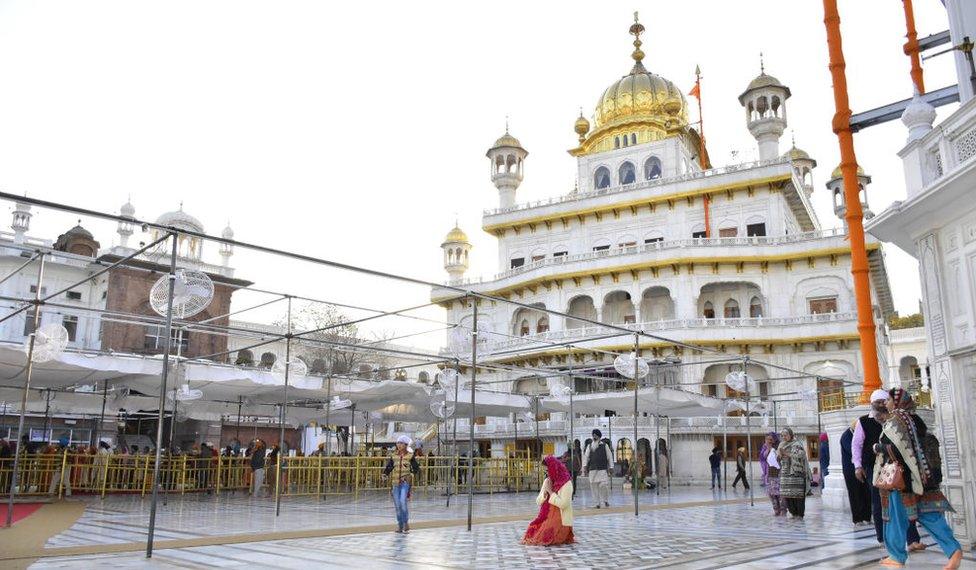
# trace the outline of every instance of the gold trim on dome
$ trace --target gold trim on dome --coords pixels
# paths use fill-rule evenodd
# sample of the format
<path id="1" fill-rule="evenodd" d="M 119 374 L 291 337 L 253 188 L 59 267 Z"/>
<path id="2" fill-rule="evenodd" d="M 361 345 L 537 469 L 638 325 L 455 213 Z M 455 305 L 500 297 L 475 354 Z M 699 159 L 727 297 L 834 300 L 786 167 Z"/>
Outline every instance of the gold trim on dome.
<path id="1" fill-rule="evenodd" d="M 594 130 L 581 142 L 579 147 L 570 151 L 572 155 L 577 156 L 610 150 L 618 147 L 614 144 L 614 136 L 636 134 L 638 138 L 636 144 L 646 143 L 681 134 L 688 129 L 687 102 L 683 92 L 671 81 L 647 70 L 642 63 L 645 55 L 641 48 L 640 34 L 644 31 L 635 14 L 635 22 L 628 32 L 635 36 L 633 58 L 635 62 L 630 72 L 610 85 L 603 93 L 594 111 Z"/>

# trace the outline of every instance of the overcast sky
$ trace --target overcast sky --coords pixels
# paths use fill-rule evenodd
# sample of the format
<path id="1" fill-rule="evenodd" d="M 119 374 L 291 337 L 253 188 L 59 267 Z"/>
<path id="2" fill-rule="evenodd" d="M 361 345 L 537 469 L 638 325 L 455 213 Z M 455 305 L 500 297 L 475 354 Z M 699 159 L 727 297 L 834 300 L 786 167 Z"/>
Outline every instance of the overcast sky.
<path id="1" fill-rule="evenodd" d="M 702 69 L 705 125 L 710 154 L 715 165 L 755 158 L 756 150 L 736 97 L 759 71 L 759 53 L 764 51 L 766 70 L 792 88 L 788 117 L 798 145 L 818 160 L 814 203 L 824 227 L 838 226 L 824 185 L 840 154 L 830 127 L 833 106 L 821 2 L 713 1 L 653 2 L 358 2 L 6 0 L 0 3 L 0 190 L 115 212 L 130 194 L 138 216 L 152 219 L 182 203 L 216 235 L 229 220 L 239 239 L 436 281 L 445 279 L 439 246 L 456 217 L 475 245 L 471 275 L 496 272 L 495 239 L 480 231 L 481 210 L 498 206 L 484 152 L 503 131 L 505 119 L 530 153 L 518 202 L 565 194 L 575 178 L 573 123 L 581 105 L 588 117 L 605 87 L 630 70 L 632 11 L 641 11 L 647 67 L 689 91 L 697 63 Z M 901 1 L 840 1 L 851 99 L 855 113 L 911 96 Z M 392 309 L 425 302 L 426 288 L 350 276 L 241 252 L 234 259 L 239 275 L 268 288 Z M 876 213 L 905 194 L 899 151 L 907 130 L 897 121 L 856 135 L 859 163 L 873 176 L 869 204 Z M 885 248 L 896 307 L 903 315 L 918 310 L 919 289 L 916 263 L 893 245 Z M 916 18 L 921 37 L 948 28 L 939 0 L 915 0 Z M 949 55 L 925 63 L 927 86 L 932 90 L 955 82 Z M 76 220 L 47 213 L 36 216 L 32 234 L 54 237 Z M 85 221 L 105 246 L 115 238 L 112 225 Z M 789 131 L 781 142 L 782 152 L 790 146 Z M 218 260 L 212 243 L 207 254 Z"/>

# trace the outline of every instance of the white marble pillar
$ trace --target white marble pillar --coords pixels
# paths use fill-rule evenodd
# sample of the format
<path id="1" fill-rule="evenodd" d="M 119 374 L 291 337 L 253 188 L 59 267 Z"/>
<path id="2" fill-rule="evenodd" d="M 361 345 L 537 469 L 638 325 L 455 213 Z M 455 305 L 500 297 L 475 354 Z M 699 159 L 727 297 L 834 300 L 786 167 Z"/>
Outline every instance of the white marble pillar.
<path id="1" fill-rule="evenodd" d="M 828 434 L 830 453 L 829 475 L 824 480 L 822 503 L 825 509 L 850 511 L 850 507 L 841 462 L 841 450 L 840 443 L 841 437 L 855 419 L 868 413 L 871 408 L 866 405 L 853 408 L 821 413 L 822 430 Z"/>

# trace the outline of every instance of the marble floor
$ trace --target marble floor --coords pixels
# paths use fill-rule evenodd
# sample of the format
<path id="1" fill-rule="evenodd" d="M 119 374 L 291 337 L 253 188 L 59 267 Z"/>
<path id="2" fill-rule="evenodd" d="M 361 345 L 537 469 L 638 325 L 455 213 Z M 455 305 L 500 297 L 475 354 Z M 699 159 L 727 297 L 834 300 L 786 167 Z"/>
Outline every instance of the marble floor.
<path id="1" fill-rule="evenodd" d="M 328 497 L 324 500 L 312 497 L 290 497 L 282 499 L 280 516 L 275 516 L 274 499 L 254 498 L 241 494 L 220 496 L 188 495 L 169 497 L 165 506 L 161 502 L 157 511 L 156 536 L 158 540 L 316 529 L 331 529 L 386 524 L 393 520 L 393 507 L 388 494 L 375 493 L 357 498 L 350 496 Z M 47 548 L 135 542 L 146 542 L 150 507 L 150 499 L 137 496 L 108 496 L 104 499 L 96 497 L 77 498 L 87 503 L 85 514 L 68 530 L 47 540 Z M 414 521 L 465 519 L 467 514 L 467 496 L 453 496 L 448 505 L 447 496 L 419 492 L 412 498 L 411 516 Z M 474 495 L 472 509 L 475 517 L 494 517 L 526 514 L 532 519 L 535 509 L 534 493 Z M 672 488 L 672 492 L 658 495 L 651 492 L 639 494 L 640 503 L 645 505 L 670 504 L 740 498 L 745 495 L 704 492 L 700 490 Z M 617 491 L 611 497 L 612 506 L 633 505 L 633 495 Z M 578 507 L 589 504 L 587 492 L 578 493 Z"/>
<path id="2" fill-rule="evenodd" d="M 854 528 L 845 514 L 821 509 L 818 497 L 809 500 L 805 520 L 773 519 L 765 498 L 757 495 L 755 507 L 746 502 L 687 505 L 692 501 L 745 497 L 741 494 L 717 495 L 702 490 L 674 489 L 670 495 L 642 495 L 645 504 L 656 502 L 667 506 L 640 514 L 601 511 L 593 516 L 578 516 L 574 526 L 578 544 L 552 548 L 526 547 L 517 544 L 528 520 L 476 525 L 470 534 L 460 522 L 467 509 L 464 500 L 445 508 L 442 497 L 416 497 L 412 510 L 412 520 L 457 519 L 458 525 L 412 531 L 408 536 L 385 532 L 158 550 L 150 561 L 141 552 L 42 558 L 31 568 L 210 568 L 237 567 L 260 568 L 388 568 L 392 569 L 449 568 L 616 568 L 761 569 L 874 567 L 883 554 L 874 539 L 873 528 Z M 303 528 L 340 528 L 362 524 L 389 523 L 392 510 L 385 497 L 373 497 L 359 500 L 293 501 L 283 504 L 281 517 L 274 521 L 272 503 L 240 498 L 184 498 L 161 508 L 159 538 L 179 538 Z M 138 527 L 145 507 L 135 499 L 115 498 L 94 502 L 76 526 L 49 541 L 48 547 L 84 544 L 107 544 L 144 539 L 144 530 Z M 535 511 L 531 495 L 475 496 L 475 516 L 515 515 Z M 924 553 L 912 556 L 908 568 L 940 568 L 946 560 L 934 546 Z M 626 506 L 631 497 L 617 493 L 613 499 L 616 506 Z M 968 553 L 963 568 L 976 568 L 976 558 Z M 578 497 L 578 504 L 586 505 L 585 497 Z"/>

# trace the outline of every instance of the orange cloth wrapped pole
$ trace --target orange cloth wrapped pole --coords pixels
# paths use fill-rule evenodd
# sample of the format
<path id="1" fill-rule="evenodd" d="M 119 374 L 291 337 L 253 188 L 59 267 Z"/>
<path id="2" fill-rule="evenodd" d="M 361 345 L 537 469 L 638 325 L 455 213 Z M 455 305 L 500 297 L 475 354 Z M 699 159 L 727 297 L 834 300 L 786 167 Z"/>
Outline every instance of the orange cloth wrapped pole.
<path id="1" fill-rule="evenodd" d="M 907 40 L 904 46 L 904 53 L 910 57 L 911 67 L 910 75 L 916 88 L 921 95 L 925 93 L 923 77 L 923 71 L 920 63 L 919 46 L 915 24 L 913 5 L 913 0 L 903 0 L 903 2 L 907 31 L 906 36 Z"/>
<path id="2" fill-rule="evenodd" d="M 864 376 L 861 403 L 869 403 L 871 393 L 881 387 L 875 329 L 868 271 L 869 271 L 863 224 L 863 216 L 857 176 L 857 165 L 850 125 L 851 112 L 849 104 L 839 16 L 836 0 L 824 0 L 824 21 L 827 33 L 827 40 L 836 111 L 832 122 L 833 132 L 837 135 L 841 154 L 841 168 L 846 206 L 845 219 L 847 223 L 852 262 L 851 270 L 854 282 L 861 356 Z"/>

